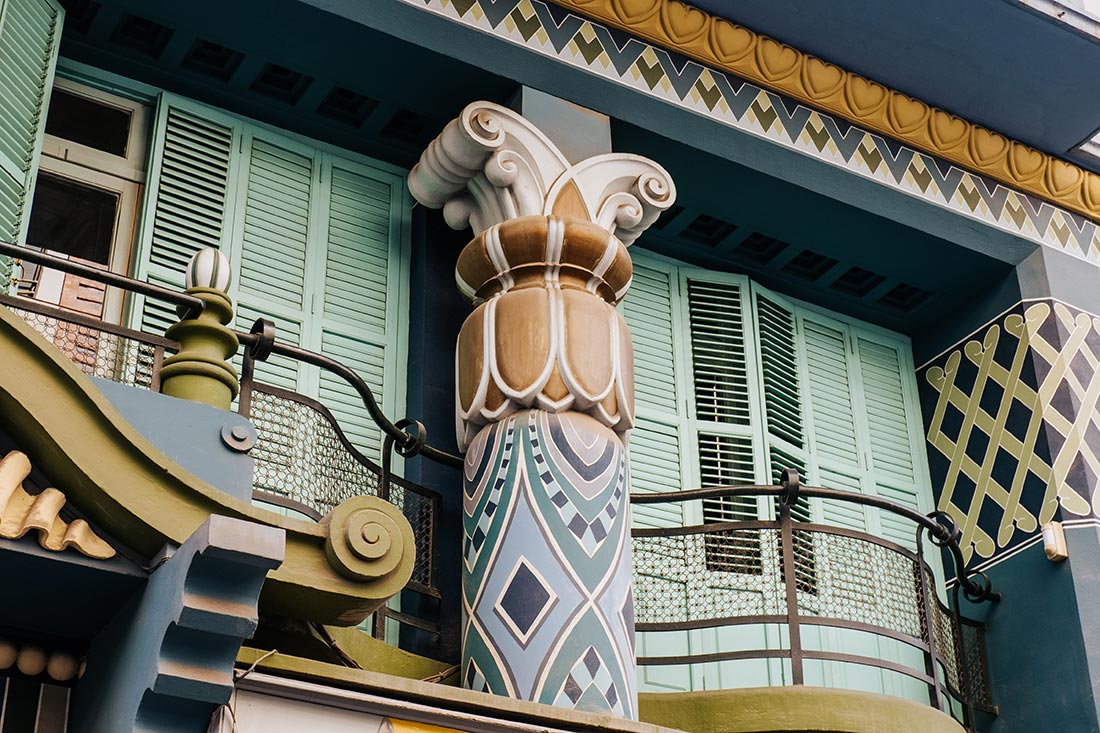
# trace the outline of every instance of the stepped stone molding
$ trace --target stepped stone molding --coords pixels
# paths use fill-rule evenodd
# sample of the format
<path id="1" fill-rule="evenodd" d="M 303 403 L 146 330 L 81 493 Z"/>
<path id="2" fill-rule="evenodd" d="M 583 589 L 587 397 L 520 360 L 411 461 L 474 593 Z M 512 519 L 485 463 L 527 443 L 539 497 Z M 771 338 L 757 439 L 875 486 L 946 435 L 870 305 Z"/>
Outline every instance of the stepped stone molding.
<path id="1" fill-rule="evenodd" d="M 26 455 L 18 451 L 11 451 L 0 460 L 0 537 L 8 539 L 20 539 L 31 531 L 37 531 L 39 543 L 44 549 L 60 552 L 71 547 L 87 557 L 98 559 L 108 559 L 115 556 L 116 550 L 98 536 L 82 518 L 67 522 L 59 516 L 67 501 L 64 494 L 55 488 L 47 488 L 34 496 L 23 489 L 22 483 L 30 474 L 31 464 Z"/>
<path id="2" fill-rule="evenodd" d="M 853 77 L 851 99 L 862 100 L 851 118 L 830 110 L 815 98 L 806 100 L 767 80 L 751 81 L 724 65 L 729 59 L 719 53 L 720 64 L 691 57 L 691 45 L 677 46 L 663 40 L 651 41 L 619 21 L 602 20 L 606 0 L 555 2 L 548 0 L 401 0 L 407 4 L 504 41 L 713 122 L 765 140 L 957 214 L 1088 261 L 1100 263 L 1100 238 L 1095 175 L 932 109 L 878 85 L 838 70 L 846 79 Z M 785 84 L 801 84 L 804 67 L 807 79 L 832 73 L 834 68 L 783 46 L 779 56 L 796 58 L 795 71 L 780 80 Z M 651 0 L 638 0 L 637 6 L 625 0 L 606 12 L 652 17 L 664 6 Z M 742 63 L 757 66 L 756 47 L 781 48 L 738 26 L 737 33 L 753 39 Z M 815 95 L 842 105 L 848 101 L 846 81 Z M 880 133 L 870 122 L 876 117 L 890 128 Z M 864 97 L 881 93 L 877 105 Z M 709 44 L 706 33 L 695 43 Z M 915 122 L 904 116 L 916 110 Z M 729 23 L 712 18 L 708 24 Z M 768 60 L 773 52 L 759 51 Z"/>
<path id="3" fill-rule="evenodd" d="M 216 707 L 229 701 L 234 688 L 234 663 L 243 641 L 254 633 L 259 620 L 258 599 L 267 574 L 284 561 L 285 533 L 280 529 L 213 515 L 162 565 L 153 572 L 144 591 L 116 616 L 96 639 L 88 653 L 86 673 L 76 694 L 72 723 L 75 733 L 141 730 L 150 733 L 205 729 Z"/>

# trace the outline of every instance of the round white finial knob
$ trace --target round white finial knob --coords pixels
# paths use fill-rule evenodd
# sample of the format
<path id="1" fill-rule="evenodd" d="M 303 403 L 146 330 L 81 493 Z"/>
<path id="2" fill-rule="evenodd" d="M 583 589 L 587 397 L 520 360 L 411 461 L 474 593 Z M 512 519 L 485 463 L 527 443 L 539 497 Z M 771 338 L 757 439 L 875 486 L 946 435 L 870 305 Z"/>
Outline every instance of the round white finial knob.
<path id="1" fill-rule="evenodd" d="M 226 256 L 218 250 L 213 248 L 204 248 L 196 253 L 190 260 L 185 273 L 185 286 L 189 289 L 193 287 L 206 287 L 226 292 L 231 282 L 231 273 L 230 264 Z"/>

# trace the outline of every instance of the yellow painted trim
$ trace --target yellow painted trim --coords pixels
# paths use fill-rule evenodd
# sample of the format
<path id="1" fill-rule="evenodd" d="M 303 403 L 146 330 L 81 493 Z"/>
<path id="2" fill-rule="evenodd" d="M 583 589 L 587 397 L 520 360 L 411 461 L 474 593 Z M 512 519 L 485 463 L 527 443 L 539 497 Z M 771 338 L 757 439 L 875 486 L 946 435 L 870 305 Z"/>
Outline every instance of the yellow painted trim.
<path id="1" fill-rule="evenodd" d="M 551 0 L 558 5 L 757 84 L 947 160 L 1100 222 L 1100 176 L 927 104 L 717 16 L 712 15 L 677 0 Z"/>
<path id="2" fill-rule="evenodd" d="M 456 733 L 456 729 L 394 718 L 386 718 L 389 725 L 388 733 Z"/>
<path id="3" fill-rule="evenodd" d="M 66 496 L 56 488 L 45 488 L 40 493 L 32 495 L 23 488 L 23 482 L 31 473 L 31 464 L 26 455 L 19 451 L 11 451 L 0 460 L 0 538 L 19 539 L 33 530 L 37 532 L 40 546 L 47 550 L 61 552 L 71 547 L 88 557 L 96 559 L 111 559 L 117 552 L 93 531 L 82 518 L 67 522 L 60 517 L 66 503 Z"/>

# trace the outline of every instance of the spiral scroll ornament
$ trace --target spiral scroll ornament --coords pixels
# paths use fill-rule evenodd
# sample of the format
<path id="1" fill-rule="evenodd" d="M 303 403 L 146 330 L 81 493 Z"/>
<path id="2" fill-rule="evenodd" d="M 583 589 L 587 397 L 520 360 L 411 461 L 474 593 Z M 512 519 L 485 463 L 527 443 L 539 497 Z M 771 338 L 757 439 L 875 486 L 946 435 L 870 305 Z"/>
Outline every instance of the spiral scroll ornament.
<path id="1" fill-rule="evenodd" d="M 395 506 L 377 497 L 358 496 L 341 503 L 322 520 L 328 531 L 325 543 L 325 553 L 331 567 L 348 579 L 376 584 L 380 595 L 390 596 L 400 590 L 411 578 L 415 557 L 415 539 L 409 522 Z"/>

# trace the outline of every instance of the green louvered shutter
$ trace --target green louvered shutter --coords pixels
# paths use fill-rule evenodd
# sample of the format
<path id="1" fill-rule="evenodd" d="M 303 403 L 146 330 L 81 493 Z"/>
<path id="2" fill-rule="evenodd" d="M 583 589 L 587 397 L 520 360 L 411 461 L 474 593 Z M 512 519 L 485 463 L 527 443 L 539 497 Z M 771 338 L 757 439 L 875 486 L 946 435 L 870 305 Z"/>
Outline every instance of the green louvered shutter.
<path id="1" fill-rule="evenodd" d="M 406 305 L 404 227 L 407 210 L 400 173 L 373 166 L 184 100 L 166 94 L 160 107 L 153 145 L 153 166 L 137 268 L 139 276 L 175 287 L 182 286 L 182 272 L 189 258 L 202 247 L 215 247 L 227 253 L 234 271 L 230 293 L 236 301 L 235 327 L 246 331 L 260 316 L 275 321 L 279 341 L 317 350 L 350 366 L 370 384 L 387 415 L 397 416 L 403 405 L 400 395 L 405 349 L 403 309 Z M 379 458 L 380 436 L 356 392 L 340 378 L 277 356 L 257 366 L 257 380 L 317 398 L 333 413 L 349 439 L 373 459 Z M 136 309 L 134 322 L 159 333 L 176 320 L 173 309 L 151 302 Z"/>
<path id="2" fill-rule="evenodd" d="M 399 308 L 401 291 L 400 230 L 401 201 L 399 179 L 344 161 L 335 161 L 325 166 L 324 180 L 329 184 L 327 238 L 324 262 L 324 287 L 321 299 L 321 351 L 353 367 L 377 395 L 386 413 L 396 420 L 394 396 L 400 385 L 386 385 L 386 374 L 395 382 L 403 371 L 396 358 L 400 350 L 395 337 L 401 325 Z M 320 400 L 334 412 L 349 439 L 372 457 L 381 455 L 382 433 L 367 415 L 360 396 L 344 380 L 322 371 L 319 386 Z"/>
<path id="3" fill-rule="evenodd" d="M 632 286 L 621 307 L 633 339 L 636 395 L 636 427 L 631 431 L 629 452 L 631 491 L 636 492 L 668 492 L 686 488 L 684 463 L 685 421 L 680 409 L 682 399 L 681 377 L 676 354 L 675 327 L 678 280 L 674 269 L 641 256 L 636 258 Z M 640 505 L 633 508 L 634 526 L 647 527 L 679 526 L 685 522 L 682 504 Z"/>
<path id="4" fill-rule="evenodd" d="M 12 243 L 24 243 L 31 200 L 45 123 L 46 111 L 62 29 L 63 12 L 55 0 L 0 0 L 0 240 Z M 11 260 L 0 256 L 0 292 L 7 292 L 12 282 Z"/>
<path id="5" fill-rule="evenodd" d="M 758 464 L 753 435 L 753 409 L 750 394 L 757 380 L 749 374 L 750 357 L 746 327 L 746 285 L 739 280 L 715 281 L 689 276 L 686 281 L 693 396 L 696 424 L 696 445 L 701 486 L 755 484 L 758 472 Z M 750 496 L 703 500 L 703 518 L 707 523 L 759 518 L 759 502 Z M 729 555 L 719 560 L 717 546 L 711 548 L 712 559 L 732 568 L 755 571 L 759 564 L 759 541 L 753 538 L 733 537 L 724 552 Z"/>
<path id="6" fill-rule="evenodd" d="M 814 482 L 827 487 L 865 493 L 855 404 L 855 387 L 853 381 L 846 326 L 812 313 L 803 312 L 800 322 L 805 357 L 806 391 L 812 427 L 810 453 L 817 468 Z M 866 512 L 862 506 L 843 502 L 822 502 L 821 517 L 825 523 L 862 531 L 867 529 Z"/>
<path id="7" fill-rule="evenodd" d="M 636 404 L 636 425 L 629 437 L 630 489 L 634 493 L 673 492 L 688 487 L 686 462 L 687 422 L 681 410 L 684 398 L 683 376 L 677 355 L 678 277 L 674 267 L 635 251 L 632 287 L 620 307 L 631 333 L 634 349 Z M 675 605 L 667 613 L 688 613 L 689 583 L 683 572 L 683 552 L 678 543 L 646 541 L 636 555 L 635 568 L 641 586 L 659 594 L 663 603 Z M 632 526 L 654 528 L 679 526 L 690 522 L 691 509 L 679 503 L 632 506 Z M 689 667 L 643 667 L 639 668 L 639 684 L 644 691 L 685 691 L 693 689 Z M 682 654 L 693 647 L 688 631 L 637 633 L 638 656 L 664 656 Z M 640 621 L 648 621 L 643 591 Z"/>
<path id="8" fill-rule="evenodd" d="M 883 497 L 920 511 L 930 511 L 918 457 L 922 448 L 915 400 L 912 394 L 911 375 L 913 371 L 905 349 L 899 344 L 883 338 L 856 332 L 853 338 L 862 382 L 862 407 L 868 434 L 867 443 L 868 460 L 874 492 Z M 880 512 L 878 533 L 885 538 L 915 550 L 914 524 L 888 512 Z"/>
<path id="9" fill-rule="evenodd" d="M 231 174 L 234 163 L 235 131 L 228 120 L 187 107 L 164 103 L 158 113 L 152 160 L 153 166 L 136 267 L 137 276 L 154 283 L 182 289 L 184 269 L 191 258 L 200 249 L 211 247 L 226 250 L 229 234 L 227 219 Z M 173 307 L 157 300 L 149 299 L 135 307 L 132 321 L 135 326 L 152 333 L 161 333 L 178 320 Z"/>
<path id="10" fill-rule="evenodd" d="M 319 166 L 311 149 L 246 130 L 244 144 L 243 193 L 238 193 L 240 214 L 240 232 L 234 247 L 235 293 L 237 304 L 237 328 L 247 331 L 259 316 L 275 321 L 279 341 L 302 346 L 310 308 L 310 243 L 313 232 L 312 212 L 318 193 Z M 304 392 L 300 363 L 276 355 L 257 368 L 257 379 L 272 386 Z"/>

